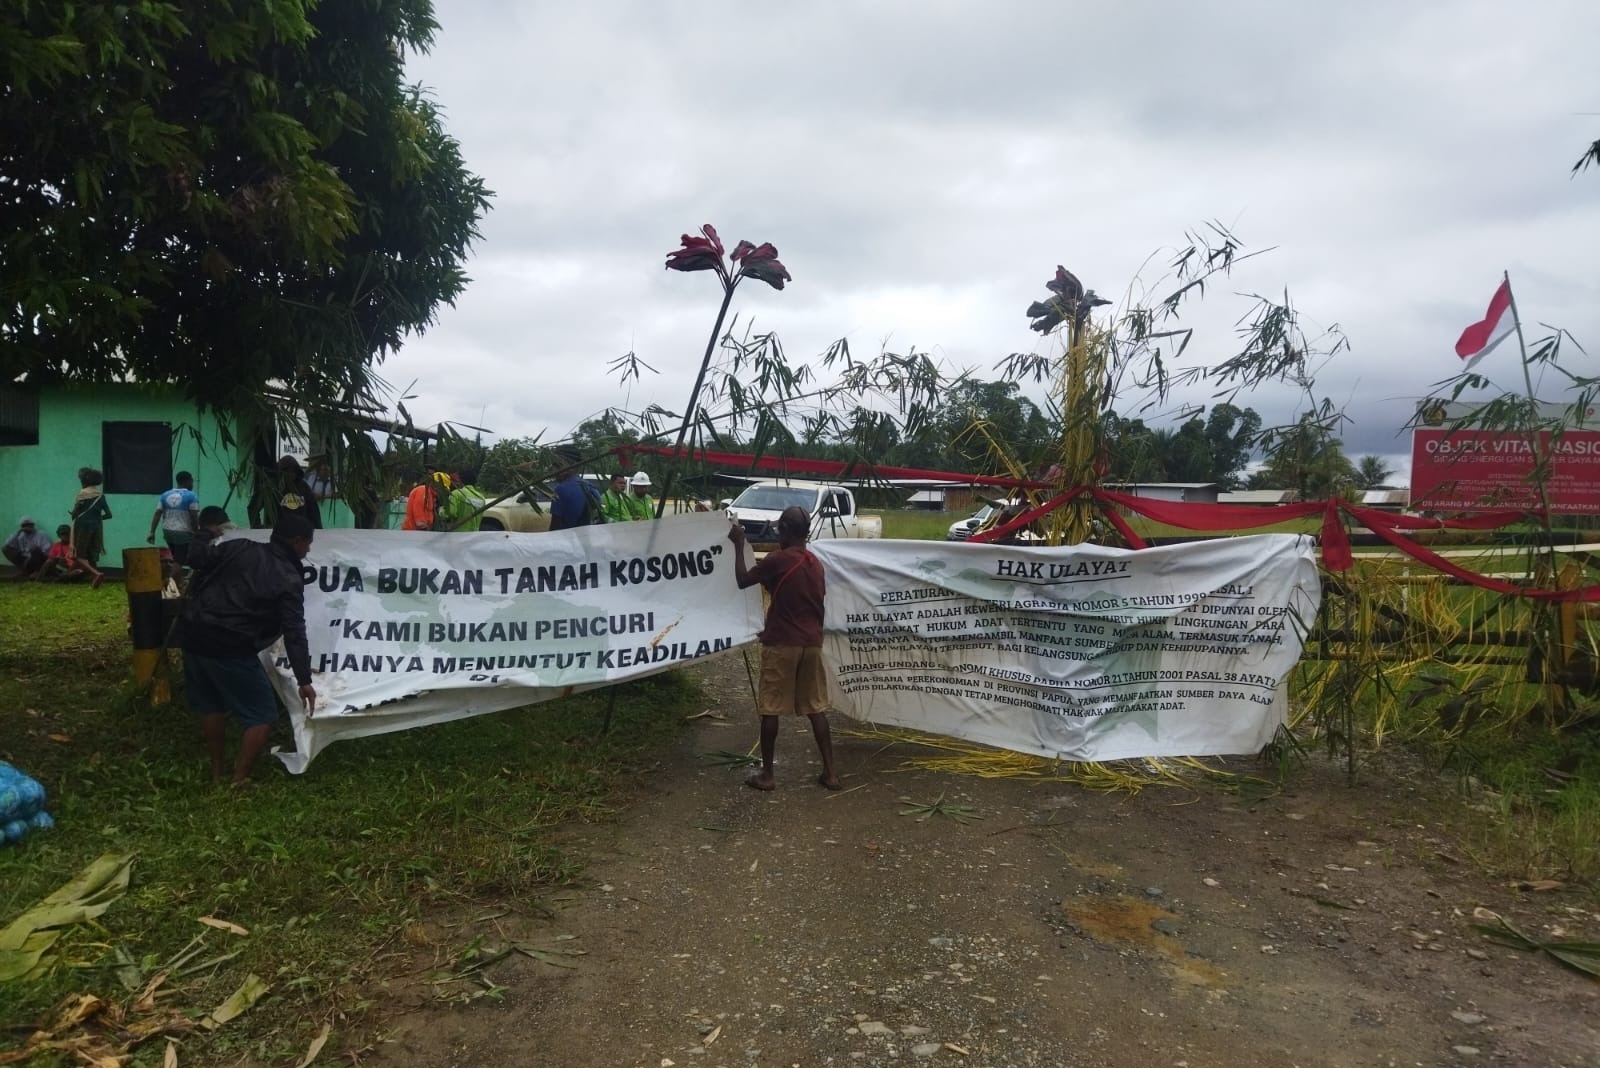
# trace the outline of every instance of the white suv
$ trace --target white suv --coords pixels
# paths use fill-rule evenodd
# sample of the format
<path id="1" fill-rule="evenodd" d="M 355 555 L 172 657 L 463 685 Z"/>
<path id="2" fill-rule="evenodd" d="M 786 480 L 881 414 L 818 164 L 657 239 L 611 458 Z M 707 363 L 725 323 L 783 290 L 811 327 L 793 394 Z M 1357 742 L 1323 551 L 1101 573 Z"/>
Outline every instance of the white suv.
<path id="1" fill-rule="evenodd" d="M 951 524 L 946 535 L 946 540 L 955 541 L 963 541 L 967 539 L 983 525 L 997 510 L 994 504 L 985 504 L 967 518 L 959 520 Z"/>

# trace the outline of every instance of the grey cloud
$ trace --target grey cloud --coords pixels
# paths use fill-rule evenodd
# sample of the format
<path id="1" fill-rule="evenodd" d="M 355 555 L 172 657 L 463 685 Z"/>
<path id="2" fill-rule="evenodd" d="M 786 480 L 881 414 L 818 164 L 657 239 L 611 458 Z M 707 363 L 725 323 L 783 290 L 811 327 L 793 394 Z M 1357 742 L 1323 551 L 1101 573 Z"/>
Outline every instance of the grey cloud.
<path id="1" fill-rule="evenodd" d="M 412 70 L 435 89 L 470 162 L 499 193 L 461 305 L 390 361 L 386 375 L 402 384 L 416 377 L 419 418 L 483 418 L 500 434 L 562 433 L 606 405 L 682 404 L 718 298 L 709 278 L 661 270 L 680 233 L 712 221 L 727 239 L 773 240 L 796 279 L 786 291 L 743 290 L 735 310 L 782 335 L 792 356 L 802 359 L 843 334 L 859 352 L 915 344 L 990 376 L 995 359 L 1036 345 L 1021 312 L 1060 261 L 1103 292 L 1119 296 L 1142 268 L 1151 284 L 1184 228 L 1217 216 L 1255 246 L 1280 246 L 1217 287 L 1192 320 L 1200 331 L 1193 357 L 1215 360 L 1228 352 L 1242 292 L 1291 293 L 1310 321 L 1343 326 L 1354 348 L 1322 369 L 1317 393 L 1350 405 L 1349 452 L 1404 453 L 1394 436 L 1418 396 L 1454 370 L 1453 338 L 1483 307 L 1502 269 L 1511 269 L 1527 318 L 1558 322 L 1600 345 L 1600 292 L 1591 249 L 1600 214 L 1600 178 L 1568 180 L 1570 161 L 1595 132 L 1575 111 L 1598 110 L 1586 45 L 1600 29 L 1600 8 L 1554 1 L 1509 22 L 1501 4 L 1405 8 L 1369 3 L 1294 9 L 1280 4 L 1124 5 L 1072 15 L 1019 3 L 820 4 L 778 9 L 729 4 L 530 5 L 441 1 L 438 47 Z M 603 364 L 631 347 L 664 373 L 623 392 Z M 1281 388 L 1239 401 L 1291 418 L 1299 398 Z"/>

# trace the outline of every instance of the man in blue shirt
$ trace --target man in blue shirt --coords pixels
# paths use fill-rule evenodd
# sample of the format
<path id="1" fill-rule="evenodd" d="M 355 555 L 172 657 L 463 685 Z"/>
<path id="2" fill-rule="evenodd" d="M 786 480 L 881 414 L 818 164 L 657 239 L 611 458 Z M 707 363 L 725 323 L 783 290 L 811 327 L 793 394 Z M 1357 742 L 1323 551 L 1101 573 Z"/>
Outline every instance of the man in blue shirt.
<path id="1" fill-rule="evenodd" d="M 5 541 L 3 548 L 3 557 L 17 568 L 16 579 L 31 577 L 41 569 L 46 562 L 51 546 L 49 536 L 37 529 L 34 519 L 28 515 L 20 518 L 18 530 Z"/>
<path id="2" fill-rule="evenodd" d="M 158 506 L 152 517 L 147 542 L 154 545 L 158 522 L 176 569 L 186 567 L 189 545 L 198 526 L 198 517 L 201 507 L 193 488 L 194 483 L 192 473 L 180 470 L 175 477 L 176 485 L 160 496 Z"/>
<path id="3" fill-rule="evenodd" d="M 556 452 L 564 466 L 558 470 L 552 482 L 553 498 L 550 513 L 551 517 L 550 530 L 555 531 L 604 521 L 599 494 L 579 479 L 577 468 L 581 461 L 581 455 L 574 449 L 564 449 Z"/>

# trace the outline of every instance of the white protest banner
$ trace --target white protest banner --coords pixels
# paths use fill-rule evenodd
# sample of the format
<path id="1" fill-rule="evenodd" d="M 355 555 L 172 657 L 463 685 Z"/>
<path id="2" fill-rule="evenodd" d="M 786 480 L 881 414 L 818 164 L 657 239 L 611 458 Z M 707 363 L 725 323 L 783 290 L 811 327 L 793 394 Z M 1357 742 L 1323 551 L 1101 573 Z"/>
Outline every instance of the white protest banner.
<path id="1" fill-rule="evenodd" d="M 1270 534 L 1137 550 L 1084 546 L 1043 548 L 903 541 L 818 541 L 810 547 L 826 566 L 827 587 L 824 653 L 835 705 L 854 718 L 951 736 L 1045 757 L 1082 761 L 1255 752 L 1271 739 L 1287 712 L 1282 680 L 1299 659 L 1304 633 L 1314 619 L 1321 593 L 1310 537 Z"/>
<path id="2" fill-rule="evenodd" d="M 306 717 L 280 641 L 262 656 L 291 716 L 297 751 L 277 754 L 292 772 L 299 773 L 332 741 L 395 731 L 540 702 L 580 690 L 653 673 L 752 642 L 762 622 L 759 589 L 737 590 L 726 516 L 707 513 L 538 534 L 319 530 L 304 562 L 307 630 L 318 703 L 314 716 Z"/>

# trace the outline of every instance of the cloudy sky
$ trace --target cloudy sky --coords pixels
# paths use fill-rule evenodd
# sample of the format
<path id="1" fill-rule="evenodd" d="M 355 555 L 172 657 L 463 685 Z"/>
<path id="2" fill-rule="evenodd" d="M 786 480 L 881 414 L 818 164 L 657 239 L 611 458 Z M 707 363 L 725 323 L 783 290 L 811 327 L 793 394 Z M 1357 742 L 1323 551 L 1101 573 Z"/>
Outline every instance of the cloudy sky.
<path id="1" fill-rule="evenodd" d="M 1212 364 L 1229 355 L 1248 292 L 1290 293 L 1312 332 L 1338 324 L 1352 347 L 1320 368 L 1315 393 L 1347 409 L 1346 451 L 1406 457 L 1402 426 L 1417 399 L 1458 369 L 1452 345 L 1509 270 L 1525 324 L 1559 323 L 1600 354 L 1600 169 L 1570 177 L 1571 164 L 1600 133 L 1600 82 L 1594 63 L 1600 3 L 1109 4 L 820 2 L 784 6 L 725 2 L 512 3 L 508 0 L 434 0 L 441 30 L 432 53 L 411 62 L 413 75 L 432 88 L 471 166 L 497 192 L 462 300 L 386 365 L 384 376 L 418 396 L 406 405 L 420 421 L 462 420 L 507 436 L 559 437 L 608 406 L 682 408 L 719 296 L 712 276 L 662 270 L 681 233 L 711 221 L 727 240 L 773 241 L 795 279 L 781 294 L 755 283 L 740 288 L 734 310 L 779 333 L 792 359 L 809 358 L 844 336 L 858 354 L 913 347 L 993 379 L 996 360 L 1039 344 L 1022 313 L 1060 262 L 1106 296 L 1160 282 L 1162 253 L 1208 219 L 1222 220 L 1252 249 L 1275 248 L 1240 268 L 1189 317 L 1198 332 L 1185 361 Z M 625 387 L 606 372 L 606 362 L 631 349 L 662 373 Z M 1283 387 L 1243 399 L 1271 421 L 1289 418 L 1302 399 Z M 1516 358 L 1503 348 L 1481 367 L 1508 389 L 1522 385 Z"/>

